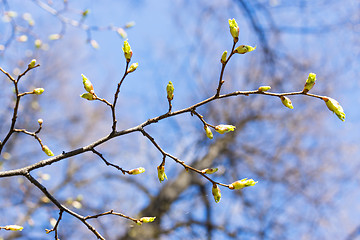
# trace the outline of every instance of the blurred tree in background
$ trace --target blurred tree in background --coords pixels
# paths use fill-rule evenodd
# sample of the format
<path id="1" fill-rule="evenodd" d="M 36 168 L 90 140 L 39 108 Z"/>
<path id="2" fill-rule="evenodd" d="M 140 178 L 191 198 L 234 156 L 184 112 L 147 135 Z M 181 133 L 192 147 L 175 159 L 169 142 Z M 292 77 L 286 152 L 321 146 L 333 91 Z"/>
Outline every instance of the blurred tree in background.
<path id="1" fill-rule="evenodd" d="M 105 239 L 357 239 L 359 221 L 357 205 L 360 196 L 357 187 L 359 165 L 357 160 L 359 137 L 353 131 L 359 127 L 359 114 L 351 107 L 360 100 L 354 93 L 359 86 L 356 80 L 358 63 L 359 1 L 354 1 L 283 1 L 279 0 L 257 1 L 232 0 L 224 1 L 179 1 L 149 3 L 145 1 L 47 1 L 33 0 L 24 2 L 2 0 L 0 12 L 2 19 L 0 30 L 0 67 L 13 76 L 23 73 L 32 58 L 42 65 L 28 72 L 19 83 L 21 93 L 39 87 L 46 89 L 41 96 L 29 95 L 21 99 L 16 126 L 34 133 L 39 127 L 37 119 L 43 119 L 40 138 L 57 156 L 88 145 L 110 134 L 113 121 L 109 107 L 98 101 L 87 101 L 79 97 L 83 92 L 81 72 L 90 79 L 98 96 L 112 102 L 117 86 L 126 68 L 122 50 L 123 40 L 128 39 L 133 51 L 132 62 L 139 62 L 139 68 L 124 79 L 116 106 L 117 131 L 128 129 L 169 111 L 165 87 L 170 80 L 175 88 L 172 111 L 184 109 L 215 95 L 219 82 L 221 53 L 226 50 L 230 53 L 232 42 L 227 21 L 235 17 L 240 29 L 239 43 L 258 47 L 252 53 L 232 56 L 225 69 L 221 94 L 257 89 L 263 85 L 269 85 L 274 93 L 301 91 L 310 72 L 317 73 L 317 81 L 310 93 L 332 96 L 342 104 L 347 114 L 346 124 L 342 124 L 327 108 L 322 100 L 305 96 L 290 96 L 295 109 L 285 108 L 277 97 L 259 95 L 237 96 L 216 100 L 195 109 L 210 124 L 231 124 L 237 126 L 235 131 L 222 135 L 215 133 L 211 140 L 206 137 L 203 124 L 195 113 L 187 113 L 165 119 L 144 128 L 163 150 L 196 169 L 218 167 L 218 172 L 208 176 L 216 182 L 227 184 L 246 177 L 260 182 L 253 187 L 234 191 L 221 187 L 222 198 L 218 204 L 214 202 L 211 183 L 194 171 L 188 171 L 167 156 L 165 168 L 168 179 L 159 183 L 157 168 L 163 161 L 163 155 L 141 131 L 114 138 L 97 147 L 96 151 L 75 155 L 31 172 L 32 177 L 45 187 L 62 205 L 83 216 L 92 216 L 112 210 L 137 219 L 146 216 L 157 216 L 154 222 L 140 225 L 119 216 L 109 215 L 87 220 Z M 59 208 L 24 176 L 14 176 L 0 179 L 0 226 L 15 224 L 23 226 L 23 231 L 0 231 L 2 239 L 42 239 L 46 237 L 45 229 L 52 229 L 59 218 Z M 3 148 L 0 163 L 1 173 L 35 164 L 46 158 L 37 141 L 26 134 L 14 133 Z M 13 83 L 2 73 L 0 103 L 0 140 L 4 139 L 11 125 L 14 103 Z M 57 228 L 58 239 L 92 239 L 97 237 L 78 219 L 64 212 Z M 133 177 L 105 164 L 100 156 L 115 165 L 128 170 L 143 166 L 147 171 Z"/>

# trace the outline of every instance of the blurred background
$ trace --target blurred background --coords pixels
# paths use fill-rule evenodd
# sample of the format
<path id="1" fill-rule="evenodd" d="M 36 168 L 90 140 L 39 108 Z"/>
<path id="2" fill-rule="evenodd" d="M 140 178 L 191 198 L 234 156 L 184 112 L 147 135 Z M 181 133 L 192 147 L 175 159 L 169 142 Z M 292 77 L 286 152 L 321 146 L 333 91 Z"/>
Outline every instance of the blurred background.
<path id="1" fill-rule="evenodd" d="M 257 46 L 256 51 L 243 55 L 235 55 L 226 67 L 222 94 L 240 90 L 253 90 L 262 85 L 270 85 L 274 92 L 301 91 L 310 72 L 317 73 L 317 81 L 311 93 L 333 97 L 338 100 L 346 112 L 346 122 L 341 122 L 319 99 L 302 96 L 291 96 L 294 110 L 284 107 L 278 98 L 259 95 L 233 97 L 216 101 L 197 109 L 207 122 L 216 125 L 223 123 L 237 126 L 236 131 L 225 135 L 215 134 L 212 140 L 206 138 L 201 121 L 187 113 L 164 120 L 145 128 L 164 150 L 197 168 L 219 167 L 213 179 L 227 184 L 242 178 L 252 178 L 260 183 L 237 192 L 222 187 L 221 203 L 214 203 L 209 182 L 168 159 L 166 165 L 167 181 L 159 183 L 156 167 L 162 162 L 162 155 L 143 135 L 136 133 L 113 139 L 97 148 L 107 160 L 126 169 L 145 167 L 147 172 L 136 176 L 124 175 L 114 168 L 109 167 L 95 154 L 85 153 L 35 171 L 33 175 L 63 204 L 85 216 L 101 213 L 112 209 L 132 217 L 158 216 L 155 222 L 138 226 L 132 222 L 115 216 L 107 216 L 89 221 L 107 239 L 360 239 L 359 142 L 360 116 L 359 107 L 360 1 L 285 0 L 159 1 L 132 0 L 120 1 L 0 0 L 0 66 L 14 76 L 24 71 L 32 58 L 42 65 L 21 79 L 20 91 L 31 91 L 35 86 L 46 89 L 42 96 L 28 95 L 22 99 L 16 127 L 36 131 L 38 117 L 44 120 L 40 137 L 56 154 L 84 146 L 110 133 L 112 124 L 111 113 L 105 103 L 88 101 L 79 97 L 84 92 L 81 75 L 86 75 L 92 82 L 98 96 L 112 101 L 116 87 L 125 70 L 125 61 L 121 47 L 127 38 L 133 50 L 132 62 L 139 62 L 139 68 L 127 77 L 122 86 L 117 107 L 118 129 L 127 129 L 166 112 L 168 108 L 165 87 L 170 80 L 175 88 L 173 111 L 190 106 L 215 94 L 221 67 L 220 58 L 224 50 L 231 51 L 232 38 L 229 32 L 228 19 L 235 18 L 240 28 L 239 44 Z M 58 209 L 23 177 L 0 178 L 0 226 L 11 224 L 24 225 L 24 231 L 15 233 L 0 231 L 1 239 L 52 239 L 53 235 L 44 233 L 58 217 Z M 24 133 L 12 136 L 3 151 L 0 160 L 1 171 L 23 167 L 46 158 L 38 143 Z M 13 86 L 5 75 L 0 74 L 0 139 L 4 138 L 10 126 L 14 101 Z M 95 239 L 94 235 L 77 219 L 65 214 L 59 226 L 59 239 Z"/>

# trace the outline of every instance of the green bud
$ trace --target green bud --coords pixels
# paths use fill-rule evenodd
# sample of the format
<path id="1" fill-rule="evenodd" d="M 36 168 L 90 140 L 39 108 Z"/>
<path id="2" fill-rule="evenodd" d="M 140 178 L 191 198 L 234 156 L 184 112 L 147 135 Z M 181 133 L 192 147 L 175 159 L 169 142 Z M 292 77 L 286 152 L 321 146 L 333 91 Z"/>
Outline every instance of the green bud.
<path id="1" fill-rule="evenodd" d="M 92 95 L 94 94 L 88 93 L 84 93 L 81 95 L 79 96 L 90 101 L 93 100 L 95 100 L 94 96 Z"/>
<path id="2" fill-rule="evenodd" d="M 167 98 L 169 101 L 173 100 L 174 94 L 174 87 L 171 81 L 168 82 L 170 83 L 168 83 L 166 88 L 167 94 Z"/>
<path id="3" fill-rule="evenodd" d="M 158 177 L 160 182 L 165 181 L 163 180 L 167 179 L 167 177 L 165 173 L 164 166 L 161 165 L 157 167 L 158 173 Z"/>
<path id="4" fill-rule="evenodd" d="M 128 174 L 133 175 L 141 174 L 141 173 L 145 172 L 145 168 L 141 167 L 135 169 L 129 170 Z"/>
<path id="5" fill-rule="evenodd" d="M 341 105 L 336 100 L 329 97 L 323 97 L 322 99 L 324 100 L 327 106 L 330 111 L 334 112 L 341 121 L 345 121 L 345 114 L 343 109 Z"/>
<path id="6" fill-rule="evenodd" d="M 39 125 L 42 125 L 43 121 L 43 119 L 39 119 L 37 120 Z"/>
<path id="7" fill-rule="evenodd" d="M 210 126 L 209 128 L 206 124 L 204 127 L 206 134 L 206 135 L 209 139 L 213 139 L 213 133 L 211 131 Z"/>
<path id="8" fill-rule="evenodd" d="M 247 45 L 241 45 L 235 49 L 234 52 L 235 53 L 244 54 L 248 52 L 254 51 L 256 48 L 256 46 L 254 47 Z"/>
<path id="9" fill-rule="evenodd" d="M 54 156 L 53 152 L 45 145 L 43 145 L 42 150 L 49 156 Z"/>
<path id="10" fill-rule="evenodd" d="M 57 40 L 61 38 L 62 36 L 59 34 L 52 34 L 50 35 L 49 36 L 49 40 Z"/>
<path id="11" fill-rule="evenodd" d="M 35 88 L 33 91 L 33 93 L 37 95 L 41 95 L 44 91 L 44 88 Z"/>
<path id="12" fill-rule="evenodd" d="M 225 64 L 227 57 L 227 51 L 224 51 L 221 58 L 221 63 Z"/>
<path id="13" fill-rule="evenodd" d="M 125 28 L 130 28 L 134 26 L 135 26 L 135 22 L 133 21 L 129 22 L 125 25 Z"/>
<path id="14" fill-rule="evenodd" d="M 5 230 L 16 231 L 22 231 L 23 229 L 23 227 L 18 225 L 8 225 L 4 227 Z"/>
<path id="15" fill-rule="evenodd" d="M 269 90 L 272 88 L 269 86 L 260 86 L 258 89 L 259 91 L 264 92 Z"/>
<path id="16" fill-rule="evenodd" d="M 32 59 L 30 63 L 28 65 L 29 70 L 30 69 L 35 67 L 36 63 L 36 59 Z"/>
<path id="17" fill-rule="evenodd" d="M 145 223 L 153 222 L 156 218 L 157 217 L 143 217 L 139 219 L 140 222 Z"/>
<path id="18" fill-rule="evenodd" d="M 83 78 L 83 82 L 84 88 L 86 91 L 92 94 L 94 93 L 93 85 L 92 84 L 85 75 L 81 74 L 82 78 Z"/>
<path id="19" fill-rule="evenodd" d="M 229 19 L 228 22 L 229 22 L 230 32 L 233 38 L 235 43 L 238 42 L 239 30 L 239 28 L 237 22 L 236 23 L 235 19 Z"/>
<path id="20" fill-rule="evenodd" d="M 206 174 L 212 174 L 218 171 L 218 168 L 207 168 L 200 171 L 203 173 Z"/>
<path id="21" fill-rule="evenodd" d="M 232 131 L 233 131 L 237 128 L 236 127 L 232 125 L 228 125 L 220 124 L 222 125 L 217 125 L 215 128 L 216 131 L 221 134 L 226 133 Z"/>
<path id="22" fill-rule="evenodd" d="M 253 186 L 257 183 L 259 182 L 257 180 L 256 183 L 253 179 L 249 179 L 245 178 L 244 179 L 236 181 L 229 185 L 229 188 L 232 189 L 241 189 L 246 187 Z"/>
<path id="23" fill-rule="evenodd" d="M 100 47 L 97 41 L 93 39 L 90 41 L 91 46 L 95 49 L 98 49 Z"/>
<path id="24" fill-rule="evenodd" d="M 130 46 L 127 40 L 125 40 L 122 49 L 124 53 L 125 59 L 126 57 L 127 62 L 130 62 L 132 55 L 132 51 Z"/>
<path id="25" fill-rule="evenodd" d="M 134 64 L 130 64 L 132 65 L 128 68 L 127 73 L 129 73 L 133 72 L 137 69 L 138 65 L 138 63 L 132 63 Z"/>
<path id="26" fill-rule="evenodd" d="M 306 93 L 312 89 L 312 88 L 315 84 L 316 78 L 316 74 L 312 73 L 309 73 L 308 79 L 307 79 L 304 87 L 303 92 Z"/>
<path id="27" fill-rule="evenodd" d="M 221 197 L 221 193 L 220 189 L 217 184 L 213 184 L 212 191 L 212 193 L 214 197 L 214 199 L 216 203 L 220 202 Z"/>
<path id="28" fill-rule="evenodd" d="M 292 103 L 290 99 L 289 98 L 285 96 L 281 96 L 281 100 L 284 106 L 289 107 L 287 108 L 293 109 Z"/>

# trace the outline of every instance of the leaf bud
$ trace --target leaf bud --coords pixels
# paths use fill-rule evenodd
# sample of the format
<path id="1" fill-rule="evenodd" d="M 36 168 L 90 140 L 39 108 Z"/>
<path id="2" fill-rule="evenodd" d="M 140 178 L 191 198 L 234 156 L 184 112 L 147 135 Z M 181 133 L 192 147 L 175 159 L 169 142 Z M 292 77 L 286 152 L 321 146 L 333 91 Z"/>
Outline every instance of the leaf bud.
<path id="1" fill-rule="evenodd" d="M 224 64 L 225 64 L 227 57 L 227 51 L 224 51 L 221 58 L 221 63 Z"/>
<path id="2" fill-rule="evenodd" d="M 269 90 L 272 88 L 269 86 L 260 86 L 258 89 L 259 91 L 264 92 Z"/>
<path id="3" fill-rule="evenodd" d="M 290 99 L 289 98 L 285 96 L 281 96 L 281 100 L 284 106 L 289 107 L 287 108 L 293 109 L 292 103 Z"/>
<path id="4" fill-rule="evenodd" d="M 39 125 L 42 125 L 43 121 L 43 119 L 39 119 L 37 120 Z"/>
<path id="5" fill-rule="evenodd" d="M 257 180 L 256 183 L 253 179 L 249 179 L 245 178 L 244 179 L 236 181 L 229 185 L 229 189 L 241 189 L 246 187 L 253 186 L 257 183 L 259 182 Z"/>
<path id="6" fill-rule="evenodd" d="M 206 134 L 206 135 L 209 139 L 213 139 L 213 133 L 211 131 L 210 127 L 206 125 L 204 127 Z"/>
<path id="7" fill-rule="evenodd" d="M 23 229 L 23 227 L 18 225 L 8 225 L 4 227 L 5 230 L 16 231 L 22 231 Z"/>
<path id="8" fill-rule="evenodd" d="M 139 219 L 140 222 L 145 223 L 153 222 L 156 218 L 157 217 L 143 217 Z"/>
<path id="9" fill-rule="evenodd" d="M 141 174 L 141 173 L 145 172 L 145 168 L 141 167 L 137 168 L 134 169 L 130 170 L 129 170 L 128 174 L 133 175 Z"/>
<path id="10" fill-rule="evenodd" d="M 44 88 L 35 88 L 33 91 L 33 93 L 37 95 L 41 95 L 44 91 Z"/>
<path id="11" fill-rule="evenodd" d="M 132 55 L 132 51 L 130 46 L 127 40 L 125 40 L 122 49 L 127 62 L 130 62 Z"/>
<path id="12" fill-rule="evenodd" d="M 216 203 L 220 202 L 221 197 L 221 193 L 220 189 L 217 184 L 213 184 L 212 191 L 212 193 L 214 197 L 214 199 Z"/>
<path id="13" fill-rule="evenodd" d="M 129 73 L 133 72 L 137 69 L 138 65 L 138 63 L 132 63 L 134 64 L 130 64 L 132 65 L 128 68 L 127 73 Z"/>
<path id="14" fill-rule="evenodd" d="M 207 168 L 200 171 L 203 173 L 206 174 L 212 174 L 218 171 L 218 168 Z"/>
<path id="15" fill-rule="evenodd" d="M 93 86 L 90 80 L 88 80 L 88 79 L 85 75 L 81 74 L 82 78 L 83 78 L 83 82 L 84 88 L 87 92 L 93 94 L 94 92 Z"/>
<path id="16" fill-rule="evenodd" d="M 95 100 L 95 98 L 93 94 L 89 93 L 84 93 L 81 95 L 79 96 L 90 101 L 93 100 Z"/>
<path id="17" fill-rule="evenodd" d="M 165 169 L 163 165 L 161 165 L 157 167 L 158 173 L 158 177 L 160 182 L 165 181 L 163 180 L 167 179 L 167 177 L 165 173 L 165 172 L 164 168 Z"/>
<path id="18" fill-rule="evenodd" d="M 29 70 L 30 69 L 35 67 L 36 63 L 36 59 L 32 59 L 30 63 L 28 65 Z"/>
<path id="19" fill-rule="evenodd" d="M 50 150 L 48 146 L 44 145 L 43 144 L 42 150 L 49 156 L 54 156 L 53 152 Z"/>
<path id="20" fill-rule="evenodd" d="M 303 92 L 306 93 L 312 89 L 312 88 L 315 84 L 316 78 L 316 74 L 312 73 L 309 73 L 308 79 L 307 79 L 304 87 Z"/>
<path id="21" fill-rule="evenodd" d="M 237 23 L 235 19 L 229 19 L 228 22 L 229 22 L 230 32 L 233 38 L 235 43 L 238 42 L 239 30 L 238 24 Z"/>
<path id="22" fill-rule="evenodd" d="M 167 98 L 169 101 L 173 100 L 174 94 L 174 87 L 171 81 L 168 82 L 170 83 L 168 83 L 166 88 L 167 94 Z"/>
<path id="23" fill-rule="evenodd" d="M 255 50 L 256 48 L 256 46 L 254 47 L 247 45 L 241 45 L 237 47 L 234 51 L 234 53 L 244 54 Z"/>
<path id="24" fill-rule="evenodd" d="M 322 99 L 324 100 L 327 106 L 330 111 L 334 112 L 341 121 L 345 121 L 345 114 L 343 109 L 341 105 L 336 100 L 329 97 L 323 97 Z"/>
<path id="25" fill-rule="evenodd" d="M 236 127 L 232 125 L 228 125 L 220 124 L 222 125 L 217 125 L 215 128 L 215 129 L 218 133 L 223 134 L 228 132 L 233 131 L 237 128 Z"/>

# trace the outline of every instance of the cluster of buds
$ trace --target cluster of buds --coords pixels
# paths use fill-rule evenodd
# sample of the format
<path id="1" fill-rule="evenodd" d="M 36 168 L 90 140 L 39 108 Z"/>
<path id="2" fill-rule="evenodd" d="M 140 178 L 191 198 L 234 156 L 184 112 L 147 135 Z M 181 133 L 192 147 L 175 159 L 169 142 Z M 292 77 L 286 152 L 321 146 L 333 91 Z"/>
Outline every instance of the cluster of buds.
<path id="1" fill-rule="evenodd" d="M 53 152 L 52 152 L 48 146 L 44 145 L 42 147 L 43 152 L 44 152 L 49 156 L 54 156 Z"/>
<path id="2" fill-rule="evenodd" d="M 210 127 L 206 125 L 204 125 L 204 130 L 205 128 L 206 135 L 209 139 L 213 139 L 213 133 L 211 131 Z"/>
<path id="3" fill-rule="evenodd" d="M 304 87 L 303 92 L 306 93 L 312 89 L 312 88 L 315 84 L 316 78 L 316 74 L 312 73 L 309 73 L 308 79 L 307 79 Z"/>
<path id="4" fill-rule="evenodd" d="M 131 60 L 132 55 L 133 53 L 129 44 L 127 40 L 125 40 L 122 49 L 127 62 L 130 62 Z"/>
<path id="5" fill-rule="evenodd" d="M 280 97 L 283 104 L 285 106 L 291 109 L 293 109 L 292 103 L 290 99 L 289 98 L 285 96 L 282 96 Z"/>
<path id="6" fill-rule="evenodd" d="M 163 165 L 161 165 L 157 167 L 158 174 L 158 178 L 160 182 L 165 181 L 163 180 L 167 179 L 167 177 L 165 173 L 165 169 Z"/>
<path id="7" fill-rule="evenodd" d="M 212 174 L 218 171 L 218 168 L 207 168 L 200 171 L 203 173 L 206 174 Z"/>
<path id="8" fill-rule="evenodd" d="M 132 65 L 128 68 L 127 73 L 129 73 L 133 72 L 137 69 L 138 65 L 138 63 L 132 63 L 134 64 L 130 64 Z"/>
<path id="9" fill-rule="evenodd" d="M 221 197 L 221 193 L 220 189 L 217 184 L 213 184 L 212 191 L 213 196 L 216 203 L 220 202 Z"/>
<path id="10" fill-rule="evenodd" d="M 167 98 L 169 101 L 173 100 L 174 96 L 174 87 L 171 81 L 168 82 L 170 83 L 168 83 L 166 88 L 167 94 Z"/>
<path id="11" fill-rule="evenodd" d="M 230 32 L 233 38 L 235 43 L 238 42 L 239 32 L 239 27 L 236 21 L 234 20 L 236 19 L 229 19 L 228 22 L 229 22 Z"/>
<path id="12" fill-rule="evenodd" d="M 258 89 L 258 91 L 263 92 L 270 90 L 272 88 L 269 86 L 260 86 Z"/>
<path id="13" fill-rule="evenodd" d="M 343 109 L 341 105 L 336 100 L 329 97 L 323 97 L 322 99 L 324 100 L 327 106 L 330 111 L 334 112 L 341 121 L 345 121 L 345 114 Z"/>
<path id="14" fill-rule="evenodd" d="M 253 179 L 249 179 L 245 178 L 244 179 L 236 181 L 229 185 L 229 189 L 241 189 L 246 187 L 253 186 L 257 183 L 258 183 L 256 180 L 256 183 Z"/>
<path id="15" fill-rule="evenodd" d="M 256 46 L 254 47 L 247 45 L 242 45 L 238 46 L 235 50 L 234 48 L 234 53 L 244 54 L 255 50 L 256 48 Z"/>
<path id="16" fill-rule="evenodd" d="M 33 94 L 40 95 L 44 92 L 44 88 L 36 88 L 33 90 Z"/>
<path id="17" fill-rule="evenodd" d="M 155 217 L 144 217 L 140 218 L 137 222 L 136 221 L 137 225 L 141 225 L 143 223 L 148 223 L 152 222 L 157 218 Z"/>
<path id="18" fill-rule="evenodd" d="M 228 132 L 233 131 L 237 128 L 236 127 L 232 125 L 227 125 L 221 124 L 216 126 L 215 125 L 215 129 L 218 133 L 223 134 Z"/>
<path id="19" fill-rule="evenodd" d="M 136 168 L 128 171 L 128 174 L 133 175 L 141 174 L 141 173 L 145 172 L 145 168 L 141 167 L 137 168 Z"/>

